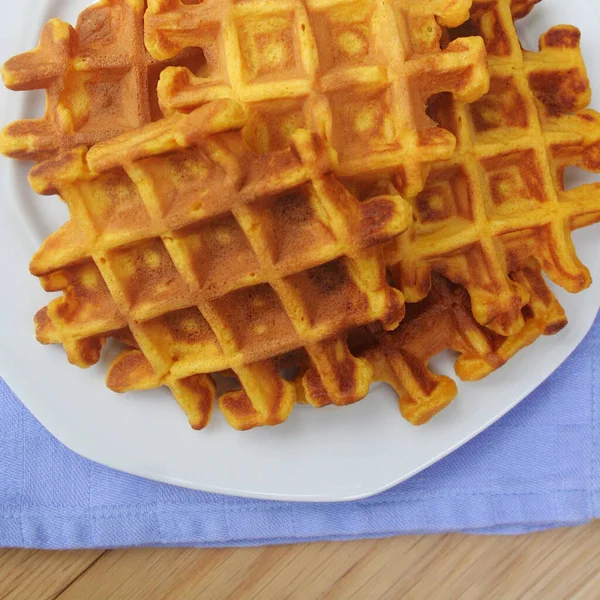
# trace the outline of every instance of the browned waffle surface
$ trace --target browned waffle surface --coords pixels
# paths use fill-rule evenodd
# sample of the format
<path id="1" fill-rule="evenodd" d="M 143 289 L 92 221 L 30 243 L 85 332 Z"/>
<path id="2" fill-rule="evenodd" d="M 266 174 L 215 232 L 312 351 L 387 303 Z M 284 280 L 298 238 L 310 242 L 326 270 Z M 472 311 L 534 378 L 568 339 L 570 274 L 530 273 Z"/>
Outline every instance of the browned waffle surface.
<path id="1" fill-rule="evenodd" d="M 150 54 L 164 61 L 189 48 L 203 48 L 207 65 L 197 72 L 181 66 L 164 70 L 159 85 L 159 101 L 165 113 L 186 112 L 216 98 L 232 98 L 243 104 L 249 116 L 244 136 L 254 150 L 264 153 L 286 147 L 291 134 L 301 126 L 320 134 L 334 146 L 339 156 L 338 175 L 356 177 L 391 174 L 400 193 L 411 195 L 422 189 L 428 163 L 450 157 L 455 146 L 453 137 L 430 121 L 425 112 L 427 98 L 443 90 L 466 102 L 473 101 L 486 91 L 489 83 L 481 38 L 455 39 L 444 51 L 440 51 L 441 25 L 456 26 L 465 21 L 472 0 L 357 0 L 208 0 L 191 3 L 178 0 L 149 0 L 144 37 Z"/>
<path id="2" fill-rule="evenodd" d="M 389 262 L 398 264 L 398 279 L 409 303 L 427 295 L 432 270 L 466 287 L 470 295 L 476 320 L 502 334 L 516 333 L 524 324 L 521 308 L 528 303 L 528 290 L 508 276 L 534 256 L 554 282 L 571 292 L 578 292 L 591 284 L 589 271 L 577 258 L 570 231 L 600 220 L 600 184 L 591 184 L 566 190 L 563 171 L 572 166 L 595 172 L 600 171 L 600 114 L 586 108 L 590 100 L 590 88 L 579 46 L 580 32 L 571 26 L 554 27 L 540 38 L 540 52 L 521 51 L 510 8 L 516 16 L 525 15 L 535 2 L 511 2 L 507 0 L 475 0 L 468 24 L 450 32 L 450 37 L 478 33 L 486 43 L 491 80 L 489 93 L 469 106 L 445 94 L 438 97 L 429 111 L 435 120 L 455 134 L 458 147 L 452 159 L 434 164 L 425 188 L 413 201 L 416 223 L 409 233 L 394 243 Z"/>
<path id="3" fill-rule="evenodd" d="M 527 291 L 530 302 L 521 310 L 525 325 L 518 333 L 510 336 L 501 336 L 482 326 L 472 316 L 471 301 L 466 290 L 437 275 L 433 275 L 430 294 L 419 303 L 408 305 L 406 318 L 395 331 L 376 334 L 362 330 L 351 335 L 351 345 L 355 354 L 368 361 L 374 371 L 374 379 L 389 383 L 398 392 L 400 410 L 408 421 L 416 425 L 423 424 L 449 404 L 457 395 L 457 386 L 451 378 L 433 373 L 428 365 L 430 359 L 444 350 L 451 350 L 460 354 L 455 364 L 456 373 L 462 380 L 471 381 L 482 379 L 503 365 L 518 352 L 533 343 L 542 335 L 554 335 L 568 323 L 564 311 L 544 280 L 539 264 L 532 259 L 518 272 L 510 277 Z"/>
<path id="4" fill-rule="evenodd" d="M 15 158 L 39 161 L 52 157 L 59 151 L 83 144 L 90 145 L 143 125 L 161 117 L 156 91 L 159 75 L 164 67 L 171 64 L 186 65 L 196 69 L 204 60 L 201 51 L 190 49 L 166 62 L 153 59 L 145 49 L 143 41 L 143 17 L 146 0 L 103 0 L 85 10 L 80 16 L 75 28 L 57 19 L 52 20 L 44 27 L 38 48 L 8 60 L 3 67 L 2 74 L 5 85 L 12 90 L 45 90 L 47 97 L 46 112 L 42 118 L 18 121 L 8 126 L 0 137 L 0 148 L 3 153 Z"/>
<path id="5" fill-rule="evenodd" d="M 186 115 L 176 115 L 90 148 L 75 148 L 35 167 L 29 180 L 38 193 L 59 193 L 68 205 L 72 219 L 46 241 L 30 265 L 48 290 L 65 292 L 36 316 L 38 338 L 45 343 L 63 343 L 73 363 L 87 367 L 96 361 L 106 337 L 130 330 L 139 349 L 125 351 L 111 367 L 107 382 L 112 389 L 123 391 L 168 385 L 198 429 L 207 423 L 215 393 L 210 373 L 233 370 L 243 389 L 224 394 L 220 403 L 231 424 L 241 429 L 280 422 L 286 418 L 297 398 L 296 386 L 280 375 L 277 357 L 303 347 L 312 365 L 305 381 L 317 372 L 333 404 L 351 403 L 366 395 L 372 374 L 369 364 L 351 356 L 344 340 L 347 329 L 379 321 L 387 329 L 395 327 L 404 314 L 402 295 L 387 284 L 381 244 L 407 229 L 412 219 L 409 206 L 397 197 L 379 196 L 360 204 L 332 175 L 336 155 L 318 136 L 301 129 L 293 135 L 290 148 L 258 157 L 245 146 L 240 130 L 246 120 L 242 108 L 231 101 L 222 99 Z"/>

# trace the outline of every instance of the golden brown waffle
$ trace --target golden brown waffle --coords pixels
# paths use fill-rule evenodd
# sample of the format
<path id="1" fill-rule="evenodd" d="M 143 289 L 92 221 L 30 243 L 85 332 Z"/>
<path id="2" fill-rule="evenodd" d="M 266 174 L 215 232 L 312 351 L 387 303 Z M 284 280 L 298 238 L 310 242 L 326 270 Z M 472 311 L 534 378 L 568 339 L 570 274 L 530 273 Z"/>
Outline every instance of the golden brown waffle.
<path id="1" fill-rule="evenodd" d="M 461 354 L 456 363 L 456 372 L 465 381 L 479 380 L 500 367 L 520 350 L 534 342 L 541 335 L 554 335 L 566 325 L 566 314 L 545 283 L 539 262 L 525 253 L 510 259 L 508 265 L 520 265 L 508 278 L 509 285 L 517 285 L 528 303 L 519 310 L 519 319 L 524 325 L 514 335 L 502 336 L 480 325 L 472 315 L 471 298 L 465 289 L 433 273 L 428 296 L 416 304 L 409 304 L 406 318 L 395 331 L 374 333 L 372 329 L 361 329 L 351 334 L 350 345 L 354 354 L 369 361 L 374 370 L 374 379 L 388 382 L 399 393 L 401 413 L 413 424 L 424 423 L 450 403 L 457 393 L 455 382 L 430 371 L 427 365 L 431 357 L 446 349 L 451 349 Z M 568 114 L 578 107 L 568 98 L 573 98 L 573 90 L 585 97 L 590 91 L 579 57 L 564 65 L 565 75 L 560 73 L 558 79 L 548 78 L 548 84 L 561 99 L 561 103 L 554 102 L 552 96 L 544 96 L 545 104 L 534 99 L 548 129 L 547 137 L 557 180 L 562 182 L 563 171 L 566 165 L 586 166 L 590 161 L 594 171 L 594 153 L 598 152 L 597 117 L 592 111 L 580 111 L 576 117 Z M 458 133 L 459 147 L 456 159 L 435 166 L 426 189 L 414 202 L 421 223 L 431 220 L 430 234 L 435 232 L 434 215 L 428 215 L 432 200 L 439 203 L 438 210 L 453 207 L 467 216 L 471 207 L 466 201 L 469 181 L 477 181 L 477 170 L 469 170 L 473 163 L 459 153 L 471 150 L 466 126 L 461 129 L 458 123 L 469 124 L 467 107 L 458 105 L 446 96 L 437 100 L 432 111 L 443 125 Z M 509 128 L 502 130 L 504 114 L 519 114 L 511 97 L 494 98 L 495 72 L 492 67 L 492 92 L 469 108 L 482 114 L 498 125 L 494 135 L 499 142 L 512 134 Z M 486 42 L 501 56 L 510 47 L 489 40 L 502 37 L 498 23 L 508 15 L 506 11 L 499 16 L 491 12 L 490 3 L 477 3 L 472 16 L 494 33 Z M 513 2 L 510 7 L 515 18 L 525 16 L 538 1 Z M 598 219 L 597 208 L 585 213 L 585 206 L 578 226 Z M 396 285 L 406 284 L 406 269 L 392 269 Z M 532 70 L 532 81 L 540 83 L 545 75 L 538 62 Z M 574 28 L 566 28 L 567 34 L 574 35 L 568 45 L 577 52 L 579 37 Z M 592 116 L 590 136 L 581 138 L 581 121 L 586 122 Z M 561 62 L 546 49 L 543 54 L 553 70 Z M 562 28 L 554 28 L 546 37 L 563 40 Z M 597 185 L 579 190 L 582 198 L 588 193 L 598 196 Z M 456 34 L 463 35 L 479 31 L 470 23 Z M 428 271 L 421 273 L 429 287 Z M 521 198 L 520 202 L 529 210 L 531 206 Z M 527 89 L 521 77 L 521 89 Z M 558 47 L 563 48 L 565 43 L 560 41 Z"/>
<path id="2" fill-rule="evenodd" d="M 517 247 L 515 258 L 506 258 L 505 285 L 519 296 L 509 315 L 498 313 L 491 322 L 498 330 L 519 332 L 505 338 L 481 326 L 472 316 L 471 301 L 477 298 L 470 271 L 465 271 L 471 297 L 460 287 L 434 274 L 430 296 L 409 308 L 409 318 L 390 333 L 403 316 L 403 298 L 387 285 L 379 244 L 406 230 L 411 216 L 399 196 L 382 195 L 388 184 L 366 185 L 368 201 L 360 203 L 331 175 L 334 169 L 361 185 L 363 175 L 393 170 L 397 187 L 417 191 L 427 162 L 447 157 L 452 138 L 418 115 L 409 147 L 435 140 L 436 148 L 412 162 L 399 147 L 366 150 L 365 156 L 377 155 L 375 168 L 356 158 L 357 171 L 345 169 L 345 146 L 321 112 L 312 112 L 321 90 L 307 92 L 299 121 L 277 122 L 275 105 L 294 115 L 296 99 L 248 100 L 230 80 L 214 89 L 214 54 L 208 41 L 203 47 L 207 64 L 200 84 L 184 69 L 168 71 L 163 80 L 179 73 L 212 94 L 242 100 L 244 109 L 225 99 L 195 110 L 209 100 L 169 108 L 174 114 L 167 120 L 92 147 L 72 147 L 83 139 L 67 129 L 59 148 L 73 148 L 35 168 L 30 182 L 39 193 L 59 193 L 69 205 L 72 220 L 46 242 L 31 264 L 47 290 L 65 293 L 36 316 L 37 334 L 42 343 L 63 343 L 72 362 L 85 367 L 96 363 L 106 338 L 115 337 L 134 347 L 122 353 L 109 370 L 108 383 L 116 392 L 169 386 L 196 429 L 207 425 L 217 391 L 211 373 L 234 374 L 242 388 L 222 394 L 220 406 L 232 425 L 240 429 L 283 422 L 297 400 L 317 406 L 349 404 L 364 398 L 373 380 L 387 381 L 397 390 L 403 415 L 414 424 L 423 423 L 449 403 L 457 392 L 453 381 L 428 371 L 428 359 L 447 347 L 460 353 L 456 372 L 466 380 L 484 377 L 542 334 L 556 333 L 566 322 L 563 310 L 545 285 L 538 264 Z M 314 10 L 327 16 L 365 16 L 348 9 L 369 4 L 341 2 L 310 2 L 305 22 L 298 17 L 298 3 L 239 2 L 223 16 L 220 5 L 214 23 L 228 23 L 215 39 L 225 43 L 231 16 L 241 7 L 243 36 L 250 35 L 257 69 L 273 35 L 272 25 L 292 19 L 296 28 L 309 24 L 318 51 L 322 50 Z M 453 53 L 435 51 L 435 61 L 424 58 L 439 42 L 439 28 L 431 16 L 438 9 L 446 26 L 463 22 L 465 1 L 430 2 L 420 21 L 406 8 L 425 4 L 397 2 L 406 21 L 412 23 L 410 62 L 457 65 Z M 569 147 L 564 142 L 568 93 L 561 87 L 559 105 L 546 93 L 547 124 L 554 120 L 560 147 L 552 175 L 566 165 L 593 160 L 596 144 L 583 134 L 577 117 L 568 117 Z M 431 113 L 455 133 L 464 134 L 458 122 L 460 103 L 445 96 L 437 100 Z M 324 77 L 355 75 L 363 68 L 377 67 L 383 54 L 366 52 L 359 64 L 334 63 Z M 429 285 L 428 268 L 450 276 L 454 271 L 428 264 L 408 265 L 393 271 L 406 289 L 410 268 Z M 413 117 L 431 92 L 451 87 L 427 78 L 422 80 L 417 103 L 410 104 Z M 295 129 L 303 124 L 330 137 L 342 158 L 341 169 L 331 149 L 316 136 Z M 354 44 L 366 30 L 353 25 L 339 30 L 338 43 Z M 186 42 L 171 51 L 184 52 L 172 61 L 180 65 L 187 53 L 201 66 L 204 59 Z M 201 4 L 176 5 L 191 13 L 217 6 L 208 0 Z M 277 73 L 250 85 L 277 89 Z M 63 96 L 62 103 L 76 102 L 81 87 L 73 86 Z M 534 2 L 513 2 L 514 15 L 526 14 Z M 459 135 L 459 153 L 448 163 L 463 166 L 464 136 Z M 424 210 L 417 200 L 418 235 L 410 239 L 410 248 L 422 231 Z M 573 84 L 586 83 L 584 69 L 577 60 Z M 572 226 L 588 224 L 597 214 L 583 211 Z M 369 324 L 368 333 L 351 335 L 349 351 L 345 332 Z M 365 17 L 372 26 L 381 25 L 381 16 L 375 8 Z M 274 19 L 253 20 L 244 9 L 262 16 L 266 5 Z M 242 143 L 241 127 L 254 150 L 268 154 L 259 158 Z M 289 365 L 305 365 L 298 375 L 281 373 Z M 187 13 L 177 26 L 185 29 L 192 21 Z M 359 93 L 356 79 L 342 90 Z M 451 79 L 456 92 L 467 88 Z M 148 120 L 159 117 L 155 104 Z M 352 130 L 347 137 L 353 143 L 358 133 Z M 580 98 L 584 90 L 570 90 L 566 90 Z M 281 22 L 278 11 L 291 13 Z M 565 51 L 564 39 L 554 46 Z M 110 2 L 110 12 L 122 3 Z M 455 42 L 454 55 L 463 52 Z M 432 181 L 445 181 L 435 173 Z"/>
<path id="3" fill-rule="evenodd" d="M 404 315 L 403 296 L 387 284 L 381 244 L 407 229 L 412 219 L 409 206 L 397 197 L 382 196 L 360 203 L 331 175 L 336 155 L 319 137 L 302 129 L 294 134 L 289 149 L 261 156 L 251 153 L 241 139 L 244 111 L 232 101 L 221 99 L 186 115 L 177 115 L 87 149 L 78 147 L 35 167 L 30 178 L 33 189 L 42 194 L 58 193 L 67 202 L 72 219 L 46 241 L 30 265 L 48 291 L 65 291 L 35 318 L 40 342 L 63 344 L 72 362 L 84 367 L 97 362 L 105 338 L 114 334 L 121 337 L 130 329 L 139 348 L 125 351 L 110 368 L 107 385 L 116 391 L 137 390 L 168 385 L 196 428 L 206 426 L 216 392 L 210 373 L 233 370 L 243 389 L 223 394 L 220 405 L 232 426 L 242 429 L 285 421 L 297 397 L 296 386 L 280 375 L 277 356 L 304 347 L 332 402 L 343 405 L 367 394 L 372 374 L 369 364 L 350 355 L 344 334 L 353 327 L 379 321 L 384 328 L 394 328 Z"/>
<path id="4" fill-rule="evenodd" d="M 8 126 L 0 136 L 0 148 L 3 153 L 14 158 L 38 161 L 53 157 L 57 152 L 83 144 L 90 145 L 143 125 L 162 117 L 158 104 L 156 91 L 159 75 L 165 66 L 176 64 L 197 68 L 204 60 L 201 50 L 190 49 L 169 61 L 159 61 L 152 58 L 145 49 L 143 39 L 143 18 L 146 0 L 102 0 L 80 14 L 76 29 L 57 19 L 52 20 L 44 27 L 38 48 L 10 59 L 2 69 L 4 84 L 12 90 L 45 90 L 47 95 L 46 113 L 42 118 L 18 121 Z"/>
<path id="5" fill-rule="evenodd" d="M 535 6 L 542 1 L 540 0 L 511 0 L 511 10 L 514 20 L 517 20 L 523 18 L 528 15 Z"/>
<path id="6" fill-rule="evenodd" d="M 354 354 L 368 361 L 373 369 L 373 379 L 389 383 L 398 394 L 401 412 L 408 421 L 415 425 L 423 424 L 449 404 L 457 395 L 457 387 L 453 379 L 433 373 L 428 366 L 429 359 L 443 351 L 450 349 L 460 354 L 455 364 L 456 374 L 465 381 L 475 381 L 483 378 L 502 366 L 519 351 L 533 343 L 542 335 L 554 335 L 567 324 L 565 312 L 545 283 L 539 264 L 531 259 L 522 270 L 512 276 L 529 294 L 529 302 L 522 310 L 525 325 L 516 335 L 503 337 L 478 324 L 472 315 L 470 298 L 465 289 L 450 282 L 444 278 L 434 274 L 429 295 L 419 303 L 407 305 L 407 316 L 395 331 L 374 333 L 364 329 L 354 332 L 349 341 Z"/>
<path id="7" fill-rule="evenodd" d="M 594 172 L 600 171 L 600 114 L 585 108 L 590 102 L 590 89 L 579 47 L 580 33 L 574 26 L 556 26 L 540 38 L 540 52 L 522 51 L 516 34 L 509 0 L 475 0 L 470 21 L 450 36 L 481 34 L 486 44 L 491 77 L 490 93 L 469 106 L 443 94 L 432 105 L 430 114 L 457 137 L 457 149 L 452 159 L 433 166 L 426 186 L 413 202 L 416 222 L 410 232 L 393 244 L 389 263 L 398 265 L 400 284 L 408 302 L 420 301 L 429 291 L 431 270 L 465 286 L 471 297 L 476 320 L 502 334 L 512 334 L 523 326 L 522 308 L 528 301 L 527 291 L 519 282 L 511 280 L 507 274 L 518 269 L 534 256 L 554 282 L 571 292 L 579 292 L 592 282 L 588 271 L 577 258 L 570 234 L 571 230 L 600 221 L 600 184 L 590 184 L 566 191 L 564 183 L 564 169 L 572 165 Z M 524 16 L 533 6 L 534 2 L 513 2 L 514 16 Z"/>
<path id="8" fill-rule="evenodd" d="M 392 175 L 396 187 L 402 194 L 413 195 L 422 189 L 428 163 L 451 157 L 455 142 L 452 136 L 431 121 L 425 113 L 427 98 L 439 92 L 451 92 L 459 99 L 468 103 L 483 95 L 489 83 L 481 38 L 456 39 L 442 52 L 440 48 L 441 25 L 455 26 L 467 20 L 471 0 L 205 0 L 201 3 L 178 0 L 148 0 L 145 35 L 147 49 L 156 59 L 167 60 L 188 48 L 203 48 L 207 63 L 197 72 L 184 67 L 172 67 L 162 73 L 159 85 L 160 104 L 165 114 L 189 111 L 211 100 L 230 97 L 243 104 L 249 116 L 244 138 L 257 152 L 270 152 L 287 146 L 291 134 L 301 126 L 320 134 L 335 147 L 339 156 L 338 175 L 345 177 Z"/>

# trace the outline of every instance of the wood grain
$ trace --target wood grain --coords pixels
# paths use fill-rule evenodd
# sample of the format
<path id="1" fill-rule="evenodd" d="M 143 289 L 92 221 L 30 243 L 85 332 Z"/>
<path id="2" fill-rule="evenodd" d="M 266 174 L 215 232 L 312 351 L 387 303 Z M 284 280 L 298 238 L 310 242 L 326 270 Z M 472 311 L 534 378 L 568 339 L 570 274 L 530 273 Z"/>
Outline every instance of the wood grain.
<path id="1" fill-rule="evenodd" d="M 48 552 L 33 550 L 0 550 L 0 600 L 18 600 L 29 599 L 44 600 L 56 598 L 81 574 L 103 555 L 103 551 Z"/>
<path id="2" fill-rule="evenodd" d="M 429 536 L 409 536 L 378 540 L 239 549 L 136 549 L 90 552 L 49 553 L 0 549 L 0 600 L 23 598 L 73 600 L 212 599 L 256 600 L 261 599 L 322 600 L 407 599 L 438 598 L 445 600 L 494 599 L 595 600 L 600 598 L 600 521 L 580 528 L 550 531 L 524 536 L 468 536 L 456 534 Z"/>

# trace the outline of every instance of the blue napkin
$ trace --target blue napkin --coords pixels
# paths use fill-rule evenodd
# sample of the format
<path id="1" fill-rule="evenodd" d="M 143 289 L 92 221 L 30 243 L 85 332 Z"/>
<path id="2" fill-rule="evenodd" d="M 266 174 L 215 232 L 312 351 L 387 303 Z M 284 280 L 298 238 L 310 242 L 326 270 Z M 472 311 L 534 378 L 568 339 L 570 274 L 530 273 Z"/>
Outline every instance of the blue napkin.
<path id="1" fill-rule="evenodd" d="M 521 533 L 553 527 L 577 525 L 600 516 L 600 316 L 591 333 L 561 369 L 519 406 L 485 432 L 441 462 L 393 489 L 363 501 L 337 504 L 300 504 L 232 498 L 187 490 L 119 473 L 84 459 L 65 448 L 43 428 L 0 380 L 0 546 L 47 548 L 70 548 L 144 546 L 235 546 L 388 536 L 397 534 L 460 531 L 483 533 Z"/>

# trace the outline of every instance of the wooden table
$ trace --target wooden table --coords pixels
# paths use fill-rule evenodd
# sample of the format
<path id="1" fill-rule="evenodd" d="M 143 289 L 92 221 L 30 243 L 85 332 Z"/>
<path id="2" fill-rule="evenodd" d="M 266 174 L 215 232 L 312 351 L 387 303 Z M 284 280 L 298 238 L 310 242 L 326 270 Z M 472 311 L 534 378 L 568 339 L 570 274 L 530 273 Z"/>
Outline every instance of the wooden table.
<path id="1" fill-rule="evenodd" d="M 199 550 L 193 549 L 138 549 L 107 551 L 46 552 L 0 549 L 0 600 L 42 600 L 59 598 L 63 600 L 151 600 L 167 598 L 179 600 L 262 599 L 393 599 L 404 598 L 445 600 L 454 599 L 581 599 L 597 600 L 600 596 L 600 521 L 579 528 L 550 531 L 525 536 L 495 537 L 457 535 L 409 536 L 381 540 L 240 549 Z"/>

